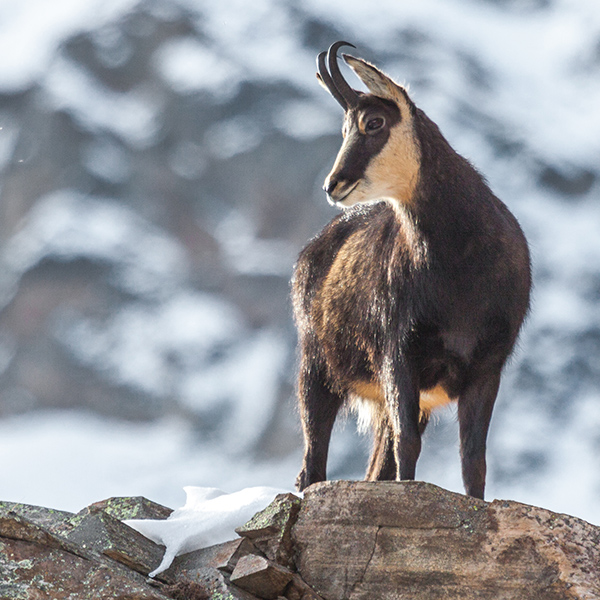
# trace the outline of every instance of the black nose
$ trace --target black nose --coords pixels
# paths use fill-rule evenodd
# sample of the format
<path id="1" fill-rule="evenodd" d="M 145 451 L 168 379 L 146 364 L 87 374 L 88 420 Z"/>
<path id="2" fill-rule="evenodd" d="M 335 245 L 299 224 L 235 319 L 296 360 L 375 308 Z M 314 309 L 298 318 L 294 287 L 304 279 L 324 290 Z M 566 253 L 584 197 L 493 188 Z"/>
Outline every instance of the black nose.
<path id="1" fill-rule="evenodd" d="M 328 195 L 332 195 L 335 189 L 338 185 L 339 181 L 337 178 L 328 178 L 325 182 L 323 189 Z"/>

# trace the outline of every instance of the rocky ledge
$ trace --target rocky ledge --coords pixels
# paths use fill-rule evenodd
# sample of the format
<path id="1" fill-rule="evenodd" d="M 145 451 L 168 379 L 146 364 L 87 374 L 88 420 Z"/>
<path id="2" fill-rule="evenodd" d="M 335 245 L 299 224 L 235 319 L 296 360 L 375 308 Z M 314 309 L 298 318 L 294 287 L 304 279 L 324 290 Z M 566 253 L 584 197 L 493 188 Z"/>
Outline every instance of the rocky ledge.
<path id="1" fill-rule="evenodd" d="M 168 570 L 151 580 L 148 575 L 160 562 L 164 550 L 122 522 L 127 519 L 166 519 L 172 510 L 141 498 L 115 498 L 96 503 L 75 514 L 8 502 L 0 503 L 0 599 L 37 599 L 213 600 L 360 600 L 384 598 L 405 599 L 559 600 L 600 598 L 600 529 L 576 518 L 509 501 L 484 502 L 419 482 L 339 482 L 311 485 L 302 500 L 291 494 L 279 495 L 271 505 L 237 530 L 239 539 L 181 555 Z"/>

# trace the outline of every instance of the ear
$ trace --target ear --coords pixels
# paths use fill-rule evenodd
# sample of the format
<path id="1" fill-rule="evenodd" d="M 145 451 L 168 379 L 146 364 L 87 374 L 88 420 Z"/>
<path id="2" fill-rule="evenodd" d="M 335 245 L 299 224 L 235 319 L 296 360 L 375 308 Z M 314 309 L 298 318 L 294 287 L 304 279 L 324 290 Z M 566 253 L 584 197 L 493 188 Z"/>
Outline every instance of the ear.
<path id="1" fill-rule="evenodd" d="M 344 53 L 343 57 L 345 61 L 366 86 L 374 95 L 404 104 L 406 102 L 411 103 L 405 88 L 396 83 L 390 78 L 374 66 L 363 60 Z"/>

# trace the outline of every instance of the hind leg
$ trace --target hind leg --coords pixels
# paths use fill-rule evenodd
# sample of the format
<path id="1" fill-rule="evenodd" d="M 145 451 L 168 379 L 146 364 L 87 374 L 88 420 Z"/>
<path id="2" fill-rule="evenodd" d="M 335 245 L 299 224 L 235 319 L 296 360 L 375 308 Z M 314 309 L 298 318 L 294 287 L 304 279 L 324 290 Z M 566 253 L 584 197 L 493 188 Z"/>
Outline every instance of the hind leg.
<path id="1" fill-rule="evenodd" d="M 331 434 L 336 417 L 343 402 L 343 397 L 331 391 L 327 384 L 325 368 L 316 361 L 311 353 L 304 353 L 300 374 L 298 397 L 305 447 L 303 466 L 296 480 L 296 487 L 300 492 L 313 483 L 326 480 L 326 467 Z"/>
<path id="2" fill-rule="evenodd" d="M 367 481 L 390 480 L 395 480 L 396 476 L 396 462 L 394 454 L 393 438 L 389 427 L 386 422 L 376 427 L 373 443 L 373 448 L 365 478 Z"/>
<path id="3" fill-rule="evenodd" d="M 370 459 L 365 478 L 367 481 L 390 480 L 395 480 L 397 471 L 392 432 L 387 424 L 382 424 L 377 427 L 375 433 L 372 453 Z M 421 411 L 419 421 L 419 435 L 423 434 L 429 421 L 430 413 Z"/>
<path id="4" fill-rule="evenodd" d="M 500 380 L 500 369 L 495 373 L 481 378 L 471 384 L 459 398 L 458 403 L 458 413 L 462 470 L 465 489 L 468 495 L 483 499 L 485 486 L 486 472 L 486 440 L 493 408 L 497 394 Z"/>

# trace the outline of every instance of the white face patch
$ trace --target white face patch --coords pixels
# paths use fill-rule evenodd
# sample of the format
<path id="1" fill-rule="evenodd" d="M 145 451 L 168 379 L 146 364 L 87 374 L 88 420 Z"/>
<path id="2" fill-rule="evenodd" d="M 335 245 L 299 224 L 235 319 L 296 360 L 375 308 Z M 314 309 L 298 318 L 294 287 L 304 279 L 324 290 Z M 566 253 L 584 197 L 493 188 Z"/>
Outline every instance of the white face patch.
<path id="1" fill-rule="evenodd" d="M 362 178 L 349 186 L 347 190 L 338 190 L 343 199 L 333 202 L 333 204 L 349 207 L 359 203 L 369 203 L 386 199 L 403 205 L 411 202 L 418 181 L 420 160 L 420 149 L 413 131 L 411 119 L 403 119 L 390 130 L 390 135 L 386 144 L 380 152 L 370 160 Z M 339 165 L 337 160 L 332 174 Z M 341 156 L 344 145 L 340 151 Z"/>

